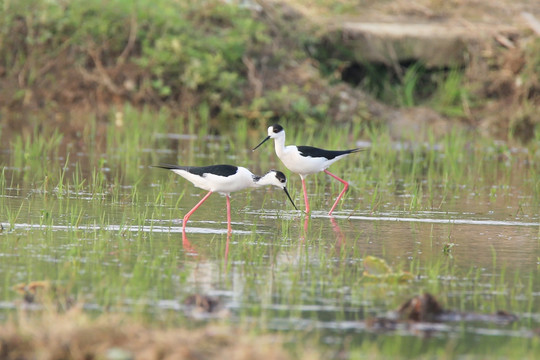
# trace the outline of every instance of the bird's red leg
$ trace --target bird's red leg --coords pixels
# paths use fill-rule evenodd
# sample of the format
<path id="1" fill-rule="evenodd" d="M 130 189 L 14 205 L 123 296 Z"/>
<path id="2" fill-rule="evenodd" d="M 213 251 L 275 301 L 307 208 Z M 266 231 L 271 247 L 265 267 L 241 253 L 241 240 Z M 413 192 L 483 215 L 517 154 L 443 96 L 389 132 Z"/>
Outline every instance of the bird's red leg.
<path id="1" fill-rule="evenodd" d="M 302 177 L 301 179 L 302 183 L 304 197 L 306 209 L 306 213 L 309 213 L 310 211 L 309 203 L 307 193 L 305 181 L 306 180 Z"/>
<path id="2" fill-rule="evenodd" d="M 201 206 L 203 202 L 207 200 L 207 199 L 212 193 L 212 191 L 209 191 L 200 202 L 195 205 L 184 217 L 183 220 L 183 225 L 182 223 L 183 232 L 185 232 L 185 227 L 188 220 L 191 215 Z"/>
<path id="3" fill-rule="evenodd" d="M 329 215 L 331 215 L 337 205 L 339 201 L 347 190 L 349 185 L 346 181 L 331 173 L 327 170 L 325 168 L 324 172 L 344 184 L 344 188 L 343 189 L 337 198 L 330 211 L 329 210 Z"/>

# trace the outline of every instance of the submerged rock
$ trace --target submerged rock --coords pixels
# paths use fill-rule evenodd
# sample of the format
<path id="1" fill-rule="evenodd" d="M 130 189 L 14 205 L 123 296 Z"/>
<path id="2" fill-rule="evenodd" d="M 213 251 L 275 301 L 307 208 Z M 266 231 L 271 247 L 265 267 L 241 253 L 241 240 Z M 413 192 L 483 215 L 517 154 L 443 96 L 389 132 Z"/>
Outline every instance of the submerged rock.
<path id="1" fill-rule="evenodd" d="M 443 314 L 445 311 L 433 295 L 426 293 L 425 294 L 414 297 L 404 303 L 398 308 L 397 313 L 400 319 L 417 322 L 422 322 L 426 321 L 428 322 L 437 321 L 436 318 Z"/>
<path id="2" fill-rule="evenodd" d="M 185 299 L 183 303 L 185 307 L 184 311 L 187 316 L 198 318 L 213 317 L 226 317 L 230 315 L 229 311 L 225 308 L 220 300 L 216 298 L 205 295 L 198 294 L 194 294 L 189 296 Z"/>
<path id="3" fill-rule="evenodd" d="M 517 316 L 501 309 L 492 314 L 482 314 L 471 312 L 461 312 L 445 309 L 431 293 L 425 293 L 424 294 L 416 296 L 406 301 L 395 311 L 389 313 L 387 317 L 380 317 L 368 319 L 366 325 L 368 329 L 379 331 L 392 331 L 401 329 L 422 332 L 428 332 L 448 330 L 444 323 L 465 321 L 468 322 L 484 322 L 502 324 L 507 324 L 518 320 Z"/>

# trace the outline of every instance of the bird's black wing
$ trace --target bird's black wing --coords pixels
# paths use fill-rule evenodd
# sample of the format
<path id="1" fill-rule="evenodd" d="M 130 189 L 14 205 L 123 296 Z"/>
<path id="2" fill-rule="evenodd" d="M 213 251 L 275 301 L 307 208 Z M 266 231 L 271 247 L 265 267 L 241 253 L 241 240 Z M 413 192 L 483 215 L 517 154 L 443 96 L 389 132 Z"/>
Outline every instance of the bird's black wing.
<path id="1" fill-rule="evenodd" d="M 355 149 L 345 150 L 327 150 L 309 146 L 297 146 L 298 150 L 302 156 L 306 157 L 310 157 L 317 158 L 323 157 L 329 160 L 331 160 L 338 156 L 343 155 L 349 154 L 355 152 L 363 150 L 359 148 Z"/>
<path id="2" fill-rule="evenodd" d="M 236 174 L 238 170 L 238 166 L 228 165 L 214 165 L 197 167 L 193 166 L 184 166 L 164 164 L 159 165 L 154 167 L 156 167 L 171 170 L 183 170 L 196 175 L 200 176 L 204 176 L 204 174 L 212 174 L 220 176 L 227 177 Z"/>

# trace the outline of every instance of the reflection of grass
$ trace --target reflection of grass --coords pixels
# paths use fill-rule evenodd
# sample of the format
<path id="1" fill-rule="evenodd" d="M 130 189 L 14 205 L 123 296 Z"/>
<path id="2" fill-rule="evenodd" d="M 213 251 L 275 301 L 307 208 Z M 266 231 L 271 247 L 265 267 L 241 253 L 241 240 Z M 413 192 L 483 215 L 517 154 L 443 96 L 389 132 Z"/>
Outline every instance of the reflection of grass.
<path id="1" fill-rule="evenodd" d="M 21 169 L 28 168 L 33 170 L 25 172 L 25 180 L 33 180 L 38 177 L 44 177 L 51 176 L 53 171 L 50 168 L 50 164 L 57 161 L 59 153 L 59 147 L 62 141 L 63 135 L 56 129 L 53 131 L 40 131 L 35 126 L 33 134 L 26 136 L 17 134 L 10 145 L 13 155 L 11 159 L 14 167 Z"/>
<path id="2" fill-rule="evenodd" d="M 3 204 L 4 200 L 4 196 L 6 193 L 6 185 L 7 187 L 6 180 L 6 171 L 5 167 L 2 167 L 2 169 L 0 172 L 0 196 L 0 200 Z"/>

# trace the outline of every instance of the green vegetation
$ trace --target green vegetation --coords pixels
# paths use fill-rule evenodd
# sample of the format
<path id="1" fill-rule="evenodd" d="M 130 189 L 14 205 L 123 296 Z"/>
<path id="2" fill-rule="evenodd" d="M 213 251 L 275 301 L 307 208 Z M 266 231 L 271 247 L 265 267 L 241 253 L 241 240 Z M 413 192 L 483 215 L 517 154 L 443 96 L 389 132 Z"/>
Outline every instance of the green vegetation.
<path id="1" fill-rule="evenodd" d="M 409 65 L 404 65 L 402 70 L 403 74 L 396 74 L 395 70 L 383 65 L 366 63 L 359 65 L 356 71 L 363 74 L 360 82 L 350 81 L 383 102 L 394 106 L 401 107 L 427 106 L 444 115 L 455 118 L 462 118 L 468 115 L 465 111 L 470 111 L 472 104 L 472 90 L 466 83 L 463 69 L 455 68 L 450 70 L 442 69 L 426 69 L 422 63 L 416 62 Z M 334 60 L 336 66 L 342 66 L 341 62 Z"/>
<path id="2" fill-rule="evenodd" d="M 100 105 L 111 106 L 110 97 L 121 99 L 137 106 L 148 104 L 154 107 L 165 105 L 186 118 L 205 109 L 213 122 L 239 119 L 265 122 L 268 118 L 295 111 L 293 115 L 308 119 L 315 115 L 320 120 L 326 116 L 327 104 L 316 105 L 304 95 L 302 87 L 292 83 L 280 85 L 257 79 L 260 66 L 267 67 L 265 71 L 274 73 L 287 62 L 294 60 L 285 50 L 272 53 L 271 31 L 263 20 L 247 9 L 215 0 L 202 2 L 179 1 L 133 2 L 120 0 L 108 1 L 96 0 L 65 3 L 53 1 L 26 0 L 17 2 L 6 2 L 0 19 L 3 25 L 0 31 L 0 62 L 6 78 L 17 78 L 18 86 L 0 95 L 9 108 L 16 109 L 32 104 L 41 107 L 40 103 L 46 102 L 46 111 L 67 107 L 88 107 L 88 85 Z M 256 83 L 264 81 L 264 95 Z"/>
<path id="3" fill-rule="evenodd" d="M 235 104 L 242 95 L 241 91 L 243 79 L 239 74 L 243 72 L 242 57 L 268 42 L 264 26 L 249 15 L 248 11 L 236 6 L 229 6 L 217 1 L 204 2 L 166 1 L 132 3 L 120 0 L 110 1 L 93 0 L 89 1 L 77 1 L 66 4 L 61 2 L 35 1 L 6 2 L 2 14 L 3 31 L 2 38 L 3 46 L 0 55 L 8 75 L 19 74 L 23 83 L 23 90 L 12 100 L 22 100 L 33 84 L 47 82 L 47 70 L 59 66 L 69 66 L 79 71 L 83 79 L 95 81 L 114 94 L 135 97 L 156 95 L 156 101 L 167 100 L 176 101 L 175 95 L 186 90 L 184 97 L 201 97 L 196 103 L 209 103 L 212 107 L 222 102 Z M 109 77 L 111 68 L 121 71 L 127 82 L 124 87 L 116 83 L 117 79 Z M 57 63 L 60 56 L 64 57 L 64 64 Z M 44 65 L 49 65 L 47 69 L 38 70 Z"/>

